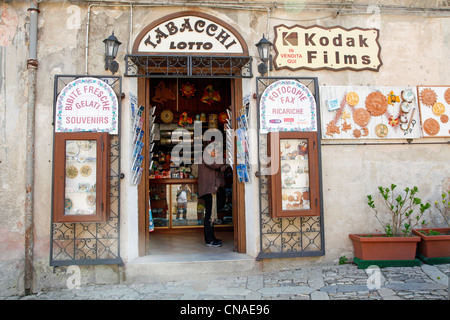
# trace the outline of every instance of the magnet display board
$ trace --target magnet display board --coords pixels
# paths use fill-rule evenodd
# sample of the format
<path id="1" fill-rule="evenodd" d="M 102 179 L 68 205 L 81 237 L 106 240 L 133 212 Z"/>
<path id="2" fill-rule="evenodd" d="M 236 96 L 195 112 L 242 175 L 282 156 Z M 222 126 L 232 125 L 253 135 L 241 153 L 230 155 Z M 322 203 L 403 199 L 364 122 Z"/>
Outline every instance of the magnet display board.
<path id="1" fill-rule="evenodd" d="M 424 137 L 450 137 L 450 86 L 418 86 L 417 89 L 423 134 Z"/>
<path id="2" fill-rule="evenodd" d="M 417 103 L 416 88 L 405 87 L 371 86 L 320 86 L 322 139 L 412 139 L 422 137 L 419 108 Z"/>

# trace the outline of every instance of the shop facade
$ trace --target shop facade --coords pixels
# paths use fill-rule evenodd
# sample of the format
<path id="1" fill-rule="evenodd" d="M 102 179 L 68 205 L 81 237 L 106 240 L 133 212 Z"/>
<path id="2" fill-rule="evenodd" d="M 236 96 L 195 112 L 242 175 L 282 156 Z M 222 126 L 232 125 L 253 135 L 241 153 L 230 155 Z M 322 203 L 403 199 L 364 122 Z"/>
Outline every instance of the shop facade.
<path id="1" fill-rule="evenodd" d="M 122 3 L 78 1 L 47 1 L 35 3 L 27 1 L 1 4 L 3 21 L 1 90 L 2 124 L 2 270 L 2 292 L 36 291 L 42 288 L 68 285 L 68 278 L 80 275 L 81 283 L 140 281 L 164 276 L 167 258 L 191 264 L 192 270 L 204 268 L 204 260 L 193 259 L 201 246 L 203 255 L 217 256 L 217 262 L 249 272 L 337 262 L 340 257 L 354 255 L 348 234 L 374 231 L 375 219 L 369 213 L 365 195 L 376 193 L 378 185 L 418 186 L 423 200 L 434 203 L 450 187 L 449 144 L 450 80 L 446 71 L 449 61 L 449 7 L 437 4 L 388 1 L 384 4 L 269 3 L 264 1 L 182 2 L 169 5 L 155 1 Z M 220 142 L 221 160 L 230 166 L 225 173 L 224 201 L 217 213 L 215 231 L 224 238 L 221 248 L 206 248 L 202 242 L 205 204 L 198 196 L 198 160 L 213 140 Z M 112 33 L 121 43 L 114 64 L 105 59 L 103 40 Z M 271 55 L 263 65 L 256 45 L 263 37 L 272 42 Z M 35 57 L 30 57 L 33 30 L 37 31 Z M 165 276 L 182 276 L 184 271 L 167 269 Z M 435 226 L 442 223 L 435 214 L 427 218 Z"/>

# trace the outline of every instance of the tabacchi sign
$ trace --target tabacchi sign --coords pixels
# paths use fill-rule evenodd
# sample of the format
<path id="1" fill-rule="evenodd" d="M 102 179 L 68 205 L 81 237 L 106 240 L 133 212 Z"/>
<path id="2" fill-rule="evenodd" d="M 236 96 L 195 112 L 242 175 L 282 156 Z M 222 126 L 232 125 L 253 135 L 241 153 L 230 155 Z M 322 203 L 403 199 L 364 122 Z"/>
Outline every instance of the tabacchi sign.
<path id="1" fill-rule="evenodd" d="M 87 77 L 76 79 L 65 86 L 58 96 L 55 113 L 55 132 L 82 132 L 86 131 L 99 132 L 108 132 L 111 134 L 118 134 L 118 101 L 115 93 L 112 89 L 109 84 L 99 79 Z"/>
<path id="2" fill-rule="evenodd" d="M 317 70 L 321 69 L 342 70 L 348 69 L 357 71 L 364 70 L 378 71 L 382 64 L 380 57 L 381 48 L 378 42 L 379 30 L 375 29 L 365 29 L 357 28 L 347 29 L 340 27 L 325 28 L 318 26 L 304 27 L 297 25 L 290 27 L 283 25 L 275 26 L 275 38 L 274 45 L 276 53 L 274 60 L 274 65 L 276 69 L 282 69 L 284 68 L 292 70 L 302 69 Z"/>
<path id="3" fill-rule="evenodd" d="M 156 21 L 146 28 L 138 37 L 133 52 L 146 53 L 150 54 L 155 53 L 183 53 L 196 54 L 200 53 L 205 54 L 217 53 L 236 54 L 244 53 L 244 49 L 239 35 L 232 27 L 227 25 L 215 18 L 202 13 L 188 11 L 167 16 Z"/>

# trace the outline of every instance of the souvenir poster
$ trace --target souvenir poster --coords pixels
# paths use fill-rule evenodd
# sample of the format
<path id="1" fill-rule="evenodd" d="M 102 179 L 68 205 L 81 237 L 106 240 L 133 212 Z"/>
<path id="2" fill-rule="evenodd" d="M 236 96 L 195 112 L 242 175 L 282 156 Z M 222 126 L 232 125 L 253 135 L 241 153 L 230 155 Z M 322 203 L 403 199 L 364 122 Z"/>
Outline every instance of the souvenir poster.
<path id="1" fill-rule="evenodd" d="M 137 108 L 138 103 L 137 100 L 137 96 L 132 93 L 129 93 L 130 107 L 130 113 L 131 115 L 130 120 L 133 122 L 130 124 L 134 125 L 134 121 L 135 117 L 138 107 Z"/>
<path id="2" fill-rule="evenodd" d="M 154 230 L 154 223 L 152 213 L 151 205 L 151 201 L 149 198 L 149 232 L 153 232 Z"/>
<path id="3" fill-rule="evenodd" d="M 250 174 L 251 170 L 250 161 L 250 152 L 248 132 L 248 123 L 246 111 L 245 107 L 240 110 L 239 115 L 236 119 L 237 123 L 236 136 L 236 156 L 237 162 L 236 167 L 238 179 L 239 182 L 247 183 L 250 182 Z"/>
<path id="4" fill-rule="evenodd" d="M 417 86 L 417 92 L 418 96 L 423 134 L 424 137 L 450 137 L 450 124 L 449 120 L 450 114 L 450 86 Z"/>
<path id="5" fill-rule="evenodd" d="M 410 87 L 364 86 L 320 86 L 321 110 L 322 139 L 416 139 L 422 137 L 420 122 L 420 116 L 415 89 Z"/>
<path id="6" fill-rule="evenodd" d="M 143 157 L 142 152 L 144 149 L 144 144 L 143 140 L 145 132 L 144 127 L 144 119 L 143 115 L 144 107 L 142 105 L 137 108 L 136 107 L 132 108 L 131 119 L 133 123 L 132 138 L 132 155 L 131 178 L 131 183 L 134 185 L 138 185 L 141 179 L 143 170 Z M 154 123 L 154 113 L 155 107 L 151 107 L 150 110 L 151 117 L 150 115 L 151 122 L 150 129 L 150 150 L 153 145 L 153 133 L 155 128 Z"/>

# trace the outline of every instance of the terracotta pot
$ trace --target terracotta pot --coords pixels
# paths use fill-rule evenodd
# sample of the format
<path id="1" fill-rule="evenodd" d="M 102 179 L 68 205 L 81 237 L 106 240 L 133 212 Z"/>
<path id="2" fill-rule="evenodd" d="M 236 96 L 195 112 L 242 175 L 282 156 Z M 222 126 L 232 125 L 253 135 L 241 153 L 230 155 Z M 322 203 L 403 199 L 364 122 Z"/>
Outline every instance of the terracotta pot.
<path id="1" fill-rule="evenodd" d="M 364 260 L 414 260 L 416 252 L 417 244 L 420 241 L 420 237 L 416 236 L 406 237 L 388 237 L 382 234 L 350 234 L 349 236 L 353 243 L 355 257 Z"/>
<path id="2" fill-rule="evenodd" d="M 428 228 L 424 229 L 414 229 L 412 232 L 421 238 L 421 240 L 418 245 L 418 253 L 423 255 L 424 257 L 431 258 L 446 257 L 450 257 L 450 235 L 435 235 L 437 236 L 423 234 L 423 233 L 419 231 L 424 231 L 428 234 L 429 230 L 437 231 L 441 233 L 446 233 L 450 232 L 450 228 Z"/>

